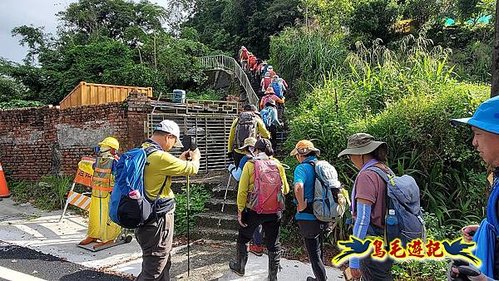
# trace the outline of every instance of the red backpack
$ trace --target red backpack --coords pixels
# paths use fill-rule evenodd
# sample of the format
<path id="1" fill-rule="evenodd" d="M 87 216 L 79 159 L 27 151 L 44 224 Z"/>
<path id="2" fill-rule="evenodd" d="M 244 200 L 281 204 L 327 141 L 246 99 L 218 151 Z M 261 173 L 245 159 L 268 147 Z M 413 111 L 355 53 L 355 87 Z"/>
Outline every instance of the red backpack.
<path id="1" fill-rule="evenodd" d="M 282 181 L 277 164 L 273 159 L 259 159 L 254 161 L 254 189 L 250 196 L 249 200 L 252 211 L 253 210 L 259 214 L 275 214 L 283 210 L 284 210 L 284 196 L 282 192 Z"/>
<path id="2" fill-rule="evenodd" d="M 265 77 L 264 76 L 263 87 L 265 91 L 270 85 L 272 81 L 272 78 L 270 77 Z"/>
<path id="3" fill-rule="evenodd" d="M 273 93 L 272 95 L 267 95 L 267 93 L 264 97 L 263 95 L 260 105 L 260 109 L 261 111 L 264 107 L 265 108 L 266 103 L 270 101 L 271 99 L 272 101 L 272 97 Z"/>

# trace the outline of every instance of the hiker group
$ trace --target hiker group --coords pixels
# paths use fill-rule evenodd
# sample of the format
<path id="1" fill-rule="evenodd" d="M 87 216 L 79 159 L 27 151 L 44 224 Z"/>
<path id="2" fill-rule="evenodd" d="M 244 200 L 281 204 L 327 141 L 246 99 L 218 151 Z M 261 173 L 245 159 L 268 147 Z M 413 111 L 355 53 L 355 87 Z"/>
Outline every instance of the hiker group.
<path id="1" fill-rule="evenodd" d="M 279 237 L 283 211 L 287 208 L 296 209 L 294 216 L 310 262 L 314 276 L 309 276 L 306 281 L 327 280 L 323 247 L 325 235 L 333 223 L 341 219 L 348 207 L 351 212 L 352 237 L 361 240 L 368 238 L 380 238 L 386 245 L 398 238 L 404 246 L 413 239 L 425 239 L 425 231 L 418 186 L 413 178 L 407 175 L 397 176 L 388 166 L 388 144 L 366 133 L 356 133 L 348 137 L 346 147 L 337 154 L 338 158 L 349 160 L 357 171 L 350 196 L 339 179 L 337 170 L 330 162 L 320 159 L 321 152 L 312 141 L 304 139 L 297 142 L 289 153 L 298 163 L 293 172 L 293 182 L 288 182 L 286 170 L 290 168 L 278 160 L 277 138 L 276 127 L 282 126 L 276 106 L 284 103 L 285 80 L 277 91 L 264 78 L 277 76 L 271 66 L 264 64 L 242 47 L 240 55 L 242 67 L 256 77 L 261 76 L 262 96 L 258 105 L 246 104 L 231 126 L 227 148 L 228 156 L 234 161 L 228 167 L 230 176 L 237 181 L 237 219 L 239 226 L 235 257 L 228 265 L 231 270 L 241 276 L 245 275 L 249 252 L 261 256 L 266 249 L 268 256 L 268 280 L 277 280 L 282 253 Z M 171 185 L 173 176 L 188 176 L 198 173 L 201 153 L 192 142 L 181 143 L 180 127 L 172 120 L 163 120 L 154 128 L 152 136 L 139 147 L 118 156 L 119 144 L 117 139 L 109 137 L 99 143 L 92 181 L 92 194 L 87 237 L 80 244 L 96 243 L 102 246 L 116 239 L 122 228 L 134 229 L 135 236 L 142 250 L 142 270 L 136 280 L 169 280 L 174 224 L 175 201 Z M 494 178 L 487 208 L 487 216 L 480 225 L 465 226 L 462 230 L 463 238 L 477 242 L 476 256 L 483 262 L 479 269 L 461 261 L 454 261 L 449 265 L 448 280 L 499 280 L 499 246 L 497 238 L 499 231 L 499 187 L 499 96 L 483 102 L 472 117 L 452 120 L 452 124 L 467 124 L 471 126 L 474 136 L 472 143 L 486 163 L 494 169 Z M 394 261 L 390 258 L 380 261 L 368 255 L 363 258 L 351 257 L 346 272 L 353 278 L 364 280 L 393 280 L 392 269 Z M 175 147 L 184 148 L 178 158 L 169 152 Z M 285 200 L 289 191 L 293 192 L 292 200 Z"/>
<path id="2" fill-rule="evenodd" d="M 268 280 L 277 280 L 281 253 L 279 238 L 280 227 L 286 194 L 293 188 L 296 208 L 295 218 L 305 245 L 314 275 L 306 280 L 327 280 L 322 246 L 325 233 L 332 222 L 341 218 L 350 203 L 349 195 L 339 181 L 336 169 L 327 161 L 319 160 L 320 151 L 310 140 L 300 140 L 290 154 L 299 162 L 294 171 L 293 184 L 289 187 L 284 166 L 275 156 L 275 151 L 269 138 L 270 134 L 264 127 L 260 116 L 253 106 L 247 105 L 242 113 L 233 122 L 227 147 L 235 162 L 228 167 L 230 173 L 238 182 L 237 202 L 239 229 L 236 258 L 228 264 L 230 269 L 240 276 L 244 275 L 249 252 L 259 255 L 263 254 L 265 244 L 268 254 Z M 414 181 L 407 181 L 405 177 L 396 177 L 386 164 L 388 148 L 386 143 L 374 140 L 370 134 L 358 133 L 349 137 L 347 148 L 339 153 L 338 157 L 346 156 L 359 171 L 354 184 L 351 202 L 354 219 L 353 235 L 361 239 L 371 236 L 384 237 L 385 229 L 389 229 L 391 239 L 400 238 L 405 243 L 411 239 L 420 238 L 424 235 L 424 224 L 419 199 L 419 190 Z M 350 261 L 350 270 L 355 278 L 362 276 L 367 280 L 391 280 L 392 261 L 388 259 L 382 263 L 365 257 L 361 262 L 353 257 Z M 394 178 L 398 189 L 411 195 L 411 200 L 403 201 L 387 188 Z M 406 218 L 409 225 L 394 223 L 387 227 L 384 215 L 389 211 L 391 215 Z M 402 208 L 400 204 L 409 205 L 415 212 L 411 213 Z M 402 236 L 403 231 L 412 235 Z"/>
<path id="3" fill-rule="evenodd" d="M 352 188 L 351 201 L 338 179 L 336 169 L 326 161 L 318 159 L 320 152 L 310 140 L 298 141 L 290 154 L 299 162 L 293 173 L 293 185 L 289 187 L 283 165 L 276 159 L 266 131 L 259 125 L 249 126 L 239 118 L 234 121 L 228 150 L 233 152 L 235 163 L 229 166 L 229 172 L 239 181 L 237 199 L 239 229 L 236 258 L 229 263 L 230 270 L 243 276 L 248 258 L 248 242 L 253 241 L 249 246 L 249 251 L 257 255 L 263 252 L 262 241 L 264 241 L 268 254 L 268 280 L 277 280 L 281 254 L 279 231 L 283 209 L 286 195 L 293 188 L 296 210 L 295 219 L 304 242 L 314 275 L 306 280 L 327 280 L 325 269 L 321 241 L 330 223 L 342 216 L 347 205 L 351 203 L 352 222 L 353 226 L 352 237 L 360 240 L 378 237 L 389 250 L 389 242 L 399 239 L 403 246 L 416 239 L 425 240 L 426 232 L 420 204 L 419 188 L 413 177 L 406 175 L 398 176 L 387 166 L 388 144 L 365 133 L 357 133 L 349 136 L 346 147 L 337 157 L 346 157 L 358 171 Z M 449 280 L 499 280 L 499 244 L 497 239 L 499 231 L 499 144 L 499 97 L 494 97 L 482 103 L 471 118 L 453 119 L 451 124 L 467 124 L 471 126 L 474 136 L 472 144 L 480 153 L 481 158 L 494 169 L 492 187 L 487 206 L 487 216 L 479 225 L 464 226 L 461 233 L 466 241 L 474 241 L 477 247 L 474 253 L 481 261 L 480 269 L 462 260 L 452 260 L 447 276 Z M 393 259 L 387 257 L 383 262 L 368 255 L 363 258 L 349 258 L 348 277 L 364 280 L 392 280 Z M 261 123 L 257 112 L 248 106 L 246 112 L 252 112 L 255 124 Z M 249 130 L 250 136 L 243 137 Z"/>
<path id="4" fill-rule="evenodd" d="M 278 128 L 283 128 L 282 116 L 284 111 L 285 95 L 289 87 L 286 81 L 277 75 L 272 65 L 269 65 L 266 61 L 259 59 L 246 48 L 247 47 L 242 46 L 239 52 L 239 59 L 242 67 L 245 72 L 249 73 L 251 78 L 259 82 L 259 89 L 256 91 L 259 98 L 258 108 L 259 114 L 266 128 L 270 134 L 270 139 L 274 151 L 277 147 L 277 142 Z"/>

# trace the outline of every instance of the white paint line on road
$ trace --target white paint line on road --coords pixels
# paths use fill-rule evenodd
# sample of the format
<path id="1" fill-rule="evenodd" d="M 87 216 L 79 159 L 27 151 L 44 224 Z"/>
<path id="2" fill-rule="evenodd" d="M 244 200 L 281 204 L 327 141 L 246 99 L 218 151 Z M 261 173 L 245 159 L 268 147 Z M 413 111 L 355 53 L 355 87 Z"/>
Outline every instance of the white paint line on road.
<path id="1" fill-rule="evenodd" d="M 35 238 L 39 239 L 43 239 L 46 237 L 39 232 L 33 228 L 27 225 L 15 225 L 15 227 L 26 233 L 30 234 L 31 235 Z"/>
<path id="2" fill-rule="evenodd" d="M 0 278 L 11 281 L 23 280 L 24 281 L 46 281 L 48 280 L 38 278 L 30 275 L 19 272 L 0 266 Z"/>

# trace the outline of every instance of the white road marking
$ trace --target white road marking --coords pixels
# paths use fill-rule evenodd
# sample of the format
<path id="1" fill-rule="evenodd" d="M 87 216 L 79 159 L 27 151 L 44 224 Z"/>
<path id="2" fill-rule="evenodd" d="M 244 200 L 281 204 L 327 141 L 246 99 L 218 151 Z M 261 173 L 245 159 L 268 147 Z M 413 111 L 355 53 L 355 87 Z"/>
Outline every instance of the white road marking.
<path id="1" fill-rule="evenodd" d="M 19 272 L 0 266 L 0 278 L 11 281 L 21 280 L 26 281 L 46 281 L 48 280 L 38 278 L 30 275 Z"/>

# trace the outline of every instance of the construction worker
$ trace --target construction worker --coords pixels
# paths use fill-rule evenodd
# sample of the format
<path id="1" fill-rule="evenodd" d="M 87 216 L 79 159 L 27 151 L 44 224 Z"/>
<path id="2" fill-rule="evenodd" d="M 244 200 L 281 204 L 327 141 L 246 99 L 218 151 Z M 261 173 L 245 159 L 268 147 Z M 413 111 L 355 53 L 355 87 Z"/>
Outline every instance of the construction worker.
<path id="1" fill-rule="evenodd" d="M 121 231 L 121 227 L 110 220 L 109 213 L 109 206 L 110 196 L 114 183 L 114 176 L 113 174 L 115 165 L 118 159 L 117 152 L 119 149 L 119 141 L 113 137 L 107 137 L 98 144 L 98 155 L 95 162 L 91 185 L 92 189 L 87 237 L 78 244 L 81 245 L 87 245 L 94 242 L 99 242 L 92 247 L 96 249 L 112 242 L 117 238 Z"/>
<path id="2" fill-rule="evenodd" d="M 250 104 L 246 104 L 243 109 L 243 111 L 233 122 L 231 126 L 229 138 L 228 143 L 228 156 L 233 157 L 235 166 L 238 167 L 241 160 L 244 157 L 245 153 L 238 148 L 244 146 L 244 140 L 249 137 L 254 137 L 255 139 L 259 135 L 264 138 L 270 138 L 270 133 L 265 127 L 257 109 L 256 106 Z"/>

